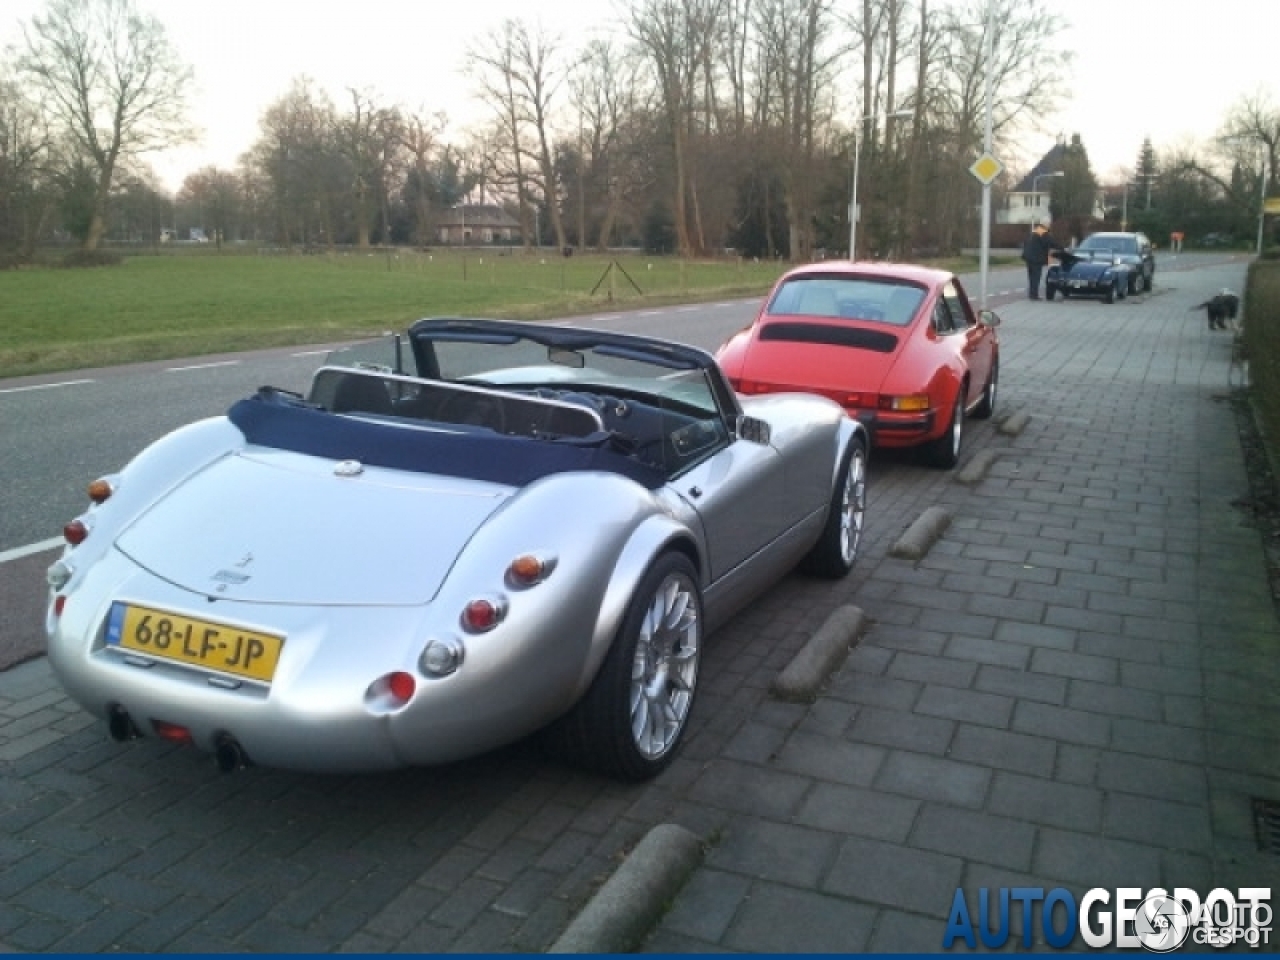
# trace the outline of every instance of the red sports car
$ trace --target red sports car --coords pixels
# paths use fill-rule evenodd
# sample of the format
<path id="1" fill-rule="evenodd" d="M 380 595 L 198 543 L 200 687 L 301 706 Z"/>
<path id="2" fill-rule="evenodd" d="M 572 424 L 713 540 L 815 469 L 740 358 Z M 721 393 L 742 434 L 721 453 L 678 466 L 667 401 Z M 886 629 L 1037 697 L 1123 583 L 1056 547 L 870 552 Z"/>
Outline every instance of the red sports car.
<path id="1" fill-rule="evenodd" d="M 753 324 L 722 345 L 716 358 L 739 394 L 803 391 L 834 398 L 869 429 L 875 444 L 884 447 L 920 446 L 931 464 L 948 469 L 958 462 L 965 414 L 979 418 L 991 417 L 996 401 L 999 371 L 998 315 L 973 308 L 958 278 L 950 272 L 905 264 L 828 262 L 793 268 L 776 283 Z"/>

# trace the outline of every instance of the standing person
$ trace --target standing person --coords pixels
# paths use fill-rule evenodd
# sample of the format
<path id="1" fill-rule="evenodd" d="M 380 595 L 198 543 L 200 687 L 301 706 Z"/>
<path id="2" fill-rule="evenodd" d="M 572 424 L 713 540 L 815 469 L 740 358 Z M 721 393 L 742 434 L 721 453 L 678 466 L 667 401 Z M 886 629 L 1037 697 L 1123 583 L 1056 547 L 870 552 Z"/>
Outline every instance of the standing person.
<path id="1" fill-rule="evenodd" d="M 1052 253 L 1061 249 L 1049 236 L 1047 225 L 1042 222 L 1037 222 L 1023 244 L 1021 256 L 1026 264 L 1028 280 L 1028 297 L 1033 300 L 1041 300 L 1040 291 L 1042 273 Z"/>

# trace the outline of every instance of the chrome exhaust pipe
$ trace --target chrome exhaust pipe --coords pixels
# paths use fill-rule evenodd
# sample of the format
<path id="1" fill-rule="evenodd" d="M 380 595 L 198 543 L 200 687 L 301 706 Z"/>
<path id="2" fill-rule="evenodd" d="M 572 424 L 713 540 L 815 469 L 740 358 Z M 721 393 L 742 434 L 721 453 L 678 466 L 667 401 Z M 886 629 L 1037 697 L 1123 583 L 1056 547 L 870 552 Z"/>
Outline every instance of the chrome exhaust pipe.
<path id="1" fill-rule="evenodd" d="M 116 705 L 110 709 L 108 717 L 108 728 L 111 738 L 118 742 L 125 742 L 139 738 L 141 735 L 128 713 L 123 707 Z"/>
<path id="2" fill-rule="evenodd" d="M 240 744 L 228 735 L 218 739 L 214 755 L 216 764 L 219 770 L 224 773 L 236 772 L 245 768 L 249 765 L 249 760 Z"/>

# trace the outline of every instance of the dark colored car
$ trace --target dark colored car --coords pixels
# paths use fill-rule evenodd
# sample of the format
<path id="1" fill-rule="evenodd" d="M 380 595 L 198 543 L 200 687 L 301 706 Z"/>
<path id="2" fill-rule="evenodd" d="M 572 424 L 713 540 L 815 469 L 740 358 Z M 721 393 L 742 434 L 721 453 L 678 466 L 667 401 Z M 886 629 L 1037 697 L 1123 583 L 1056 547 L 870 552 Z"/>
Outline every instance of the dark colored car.
<path id="1" fill-rule="evenodd" d="M 1140 294 L 1151 289 L 1155 270 L 1155 260 L 1153 247 L 1148 237 L 1142 232 L 1104 232 L 1092 234 L 1071 252 L 1080 255 L 1087 255 L 1094 259 L 1116 259 L 1129 266 L 1131 271 L 1128 278 L 1127 294 Z"/>
<path id="2" fill-rule="evenodd" d="M 1133 287 L 1133 269 L 1113 255 L 1098 252 L 1082 254 L 1078 249 L 1057 253 L 1059 262 L 1049 266 L 1045 281 L 1047 300 L 1053 300 L 1060 292 L 1064 299 L 1071 297 L 1099 297 L 1108 304 L 1125 297 Z"/>

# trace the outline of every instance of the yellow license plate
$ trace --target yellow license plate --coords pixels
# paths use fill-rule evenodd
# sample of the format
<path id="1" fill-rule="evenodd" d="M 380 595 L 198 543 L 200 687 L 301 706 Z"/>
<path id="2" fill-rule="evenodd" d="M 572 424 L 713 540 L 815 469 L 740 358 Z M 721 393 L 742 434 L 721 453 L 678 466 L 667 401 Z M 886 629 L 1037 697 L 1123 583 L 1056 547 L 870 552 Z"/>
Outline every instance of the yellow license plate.
<path id="1" fill-rule="evenodd" d="M 107 622 L 105 637 L 107 644 L 149 655 L 265 682 L 271 682 L 284 642 L 282 637 L 229 625 L 197 619 L 141 606 L 116 602 L 112 606 Z"/>

